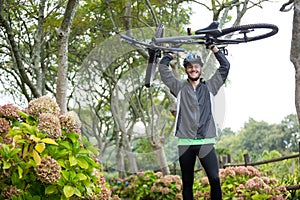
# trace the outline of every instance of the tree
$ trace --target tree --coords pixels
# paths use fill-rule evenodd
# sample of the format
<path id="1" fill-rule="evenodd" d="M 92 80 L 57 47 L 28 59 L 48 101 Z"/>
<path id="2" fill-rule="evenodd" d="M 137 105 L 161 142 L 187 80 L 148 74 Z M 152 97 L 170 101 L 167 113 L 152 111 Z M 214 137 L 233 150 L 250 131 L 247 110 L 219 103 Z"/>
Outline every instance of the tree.
<path id="1" fill-rule="evenodd" d="M 69 43 L 68 41 L 71 27 L 74 17 L 76 9 L 78 2 L 78 0 L 69 0 L 64 14 L 63 20 L 61 24 L 59 29 L 57 29 L 58 45 L 58 63 L 57 78 L 56 101 L 57 101 L 59 105 L 61 110 L 61 114 L 65 114 L 67 111 L 67 95 L 68 85 L 67 81 L 68 69 L 68 47 Z"/>
<path id="2" fill-rule="evenodd" d="M 300 122 L 300 64 L 299 60 L 300 56 L 300 33 L 299 29 L 300 27 L 300 23 L 299 16 L 300 18 L 300 13 L 299 9 L 300 3 L 298 0 L 289 0 L 288 2 L 284 3 L 280 9 L 280 11 L 286 12 L 294 8 L 293 25 L 292 35 L 291 48 L 290 55 L 290 59 L 294 66 L 295 70 L 295 105 L 297 113 L 298 119 L 299 124 Z"/>

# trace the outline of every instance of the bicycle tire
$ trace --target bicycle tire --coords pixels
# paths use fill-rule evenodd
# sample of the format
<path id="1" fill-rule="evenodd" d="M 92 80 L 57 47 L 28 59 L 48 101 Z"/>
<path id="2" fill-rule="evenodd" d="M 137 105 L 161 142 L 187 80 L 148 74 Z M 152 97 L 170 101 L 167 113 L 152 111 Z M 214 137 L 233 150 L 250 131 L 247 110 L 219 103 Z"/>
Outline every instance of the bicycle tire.
<path id="1" fill-rule="evenodd" d="M 259 23 L 255 24 L 251 24 L 234 26 L 229 28 L 222 29 L 220 34 L 216 36 L 215 37 L 215 43 L 218 44 L 232 44 L 245 43 L 254 41 L 259 40 L 270 37 L 274 35 L 278 32 L 278 28 L 276 25 L 263 23 Z M 242 33 L 243 37 L 239 37 Z"/>
<path id="2" fill-rule="evenodd" d="M 153 50 L 155 51 L 150 51 L 148 52 L 153 52 L 151 53 L 153 54 L 149 53 L 149 57 L 146 71 L 145 80 L 145 84 L 144 82 L 145 87 L 149 88 L 154 79 L 156 72 L 157 65 L 161 56 L 161 51 L 159 50 Z M 163 24 L 160 24 L 157 28 L 154 35 L 154 38 L 159 38 L 163 37 L 164 33 L 164 28 Z"/>

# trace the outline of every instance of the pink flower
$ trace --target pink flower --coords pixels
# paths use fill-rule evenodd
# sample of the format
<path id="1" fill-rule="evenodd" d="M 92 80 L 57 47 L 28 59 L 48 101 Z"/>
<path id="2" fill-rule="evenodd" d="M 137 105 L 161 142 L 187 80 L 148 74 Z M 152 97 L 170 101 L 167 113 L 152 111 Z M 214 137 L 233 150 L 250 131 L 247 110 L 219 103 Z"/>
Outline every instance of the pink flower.
<path id="1" fill-rule="evenodd" d="M 49 97 L 45 96 L 43 96 L 29 102 L 28 107 L 28 114 L 36 118 L 42 113 L 50 113 L 54 115 L 58 116 L 60 112 L 60 109 L 57 103 Z"/>
<path id="2" fill-rule="evenodd" d="M 181 200 L 182 198 L 182 194 L 181 193 L 177 193 L 175 197 L 176 200 Z"/>
<path id="3" fill-rule="evenodd" d="M 242 166 L 238 166 L 238 168 L 237 166 L 235 170 L 236 174 L 245 175 L 250 175 L 250 173 L 247 167 Z"/>
<path id="4" fill-rule="evenodd" d="M 8 121 L 4 118 L 0 118 L 0 134 L 3 135 L 7 134 L 9 131 L 10 125 L 9 121 Z"/>
<path id="5" fill-rule="evenodd" d="M 261 174 L 259 170 L 252 166 L 247 166 L 248 171 L 250 172 L 250 176 L 260 176 L 260 174 Z"/>
<path id="6" fill-rule="evenodd" d="M 201 183 L 206 185 L 209 184 L 208 177 L 203 177 L 200 181 Z"/>
<path id="7" fill-rule="evenodd" d="M 61 135 L 61 128 L 59 120 L 57 116 L 50 113 L 41 113 L 39 116 L 38 120 L 37 120 L 39 124 L 38 127 L 39 131 L 43 133 L 48 134 L 50 138 L 54 139 L 58 139 Z"/>
<path id="8" fill-rule="evenodd" d="M 226 168 L 225 169 L 225 176 L 232 175 L 230 176 L 235 176 L 236 175 L 235 168 L 233 167 L 228 167 Z"/>
<path id="9" fill-rule="evenodd" d="M 17 111 L 19 110 L 18 107 L 15 106 L 11 104 L 7 104 L 0 107 L 0 117 L 3 117 L 10 120 L 18 119 L 20 117 Z"/>
<path id="10" fill-rule="evenodd" d="M 162 177 L 163 176 L 162 172 L 156 172 L 154 175 L 158 177 Z"/>
<path id="11" fill-rule="evenodd" d="M 241 184 L 235 189 L 238 191 L 246 189 L 244 188 L 246 187 L 242 184 Z"/>

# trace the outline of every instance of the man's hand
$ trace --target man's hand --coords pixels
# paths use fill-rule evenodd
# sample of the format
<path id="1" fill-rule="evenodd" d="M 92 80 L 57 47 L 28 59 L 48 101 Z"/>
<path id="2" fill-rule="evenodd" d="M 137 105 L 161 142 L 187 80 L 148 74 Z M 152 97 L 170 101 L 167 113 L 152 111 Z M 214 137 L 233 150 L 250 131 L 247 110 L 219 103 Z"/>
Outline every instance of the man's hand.
<path id="1" fill-rule="evenodd" d="M 154 49 L 148 48 L 148 52 L 149 56 L 157 54 L 156 55 L 159 57 L 161 57 L 161 50 L 159 49 Z"/>
<path id="2" fill-rule="evenodd" d="M 207 38 L 205 42 L 206 49 L 211 49 L 214 47 L 213 43 L 214 45 L 213 40 L 214 39 L 208 38 Z"/>

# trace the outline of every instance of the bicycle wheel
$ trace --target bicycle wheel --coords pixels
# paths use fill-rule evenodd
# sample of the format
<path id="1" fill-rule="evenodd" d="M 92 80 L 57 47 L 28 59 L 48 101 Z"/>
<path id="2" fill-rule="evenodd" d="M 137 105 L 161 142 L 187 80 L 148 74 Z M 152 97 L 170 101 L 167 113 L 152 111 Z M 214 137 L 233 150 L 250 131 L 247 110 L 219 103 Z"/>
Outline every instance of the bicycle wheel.
<path id="1" fill-rule="evenodd" d="M 155 76 L 157 65 L 161 56 L 161 51 L 158 49 L 149 49 L 149 57 L 146 71 L 145 80 L 145 85 L 148 89 L 150 87 L 153 80 Z M 154 36 L 155 38 L 159 38 L 163 37 L 164 33 L 164 28 L 163 24 L 160 24 L 157 28 Z"/>
<path id="2" fill-rule="evenodd" d="M 215 40 L 216 44 L 233 44 L 244 43 L 259 40 L 270 37 L 274 35 L 278 32 L 278 28 L 276 25 L 263 23 L 259 23 L 257 24 L 239 25 L 228 28 L 222 29 L 220 34 L 216 38 L 215 36 L 216 42 Z"/>

